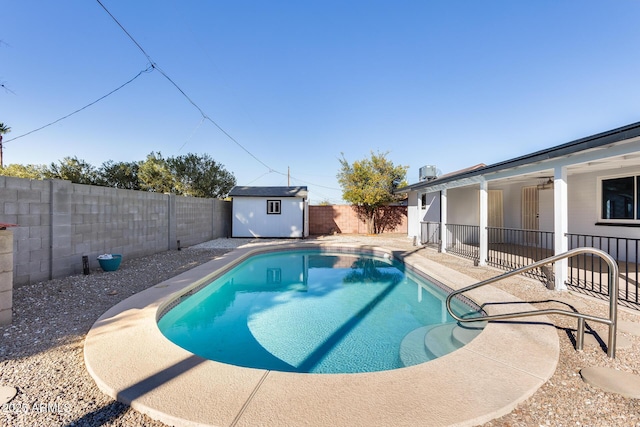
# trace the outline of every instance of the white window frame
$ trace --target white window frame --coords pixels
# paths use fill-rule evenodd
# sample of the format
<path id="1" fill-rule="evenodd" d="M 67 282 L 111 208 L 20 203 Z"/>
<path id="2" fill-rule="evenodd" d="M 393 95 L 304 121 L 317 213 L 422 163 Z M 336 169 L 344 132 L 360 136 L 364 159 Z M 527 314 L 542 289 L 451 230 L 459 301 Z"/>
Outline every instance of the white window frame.
<path id="1" fill-rule="evenodd" d="M 270 199 L 268 200 L 267 201 L 267 214 L 270 215 L 277 215 L 281 214 L 281 200 Z"/>
<path id="2" fill-rule="evenodd" d="M 607 223 L 630 224 L 640 224 L 640 213 L 638 210 L 638 182 L 640 178 L 640 172 L 638 173 L 629 173 L 598 177 L 597 180 L 597 217 L 599 222 Z M 633 178 L 634 185 L 633 194 L 633 218 L 621 219 L 611 219 L 603 217 L 603 181 L 612 180 L 621 178 Z"/>

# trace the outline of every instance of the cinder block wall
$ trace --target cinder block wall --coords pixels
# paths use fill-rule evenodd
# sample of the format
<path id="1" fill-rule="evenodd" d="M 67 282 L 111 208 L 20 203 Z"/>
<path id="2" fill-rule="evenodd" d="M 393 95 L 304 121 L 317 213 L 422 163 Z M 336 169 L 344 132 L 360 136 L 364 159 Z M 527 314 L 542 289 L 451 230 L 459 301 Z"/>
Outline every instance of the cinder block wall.
<path id="1" fill-rule="evenodd" d="M 97 255 L 104 253 L 120 253 L 125 258 L 142 256 L 177 248 L 177 240 L 181 240 L 181 246 L 188 246 L 218 237 L 226 237 L 230 224 L 231 209 L 229 202 L 212 199 L 201 199 L 104 187 L 73 184 L 68 181 L 52 180 L 41 181 L 0 176 L 0 222 L 19 224 L 14 230 L 14 286 L 18 287 L 27 284 L 82 272 L 82 256 L 88 256 L 92 268 L 98 268 Z"/>
<path id="2" fill-rule="evenodd" d="M 175 196 L 177 233 L 176 240 L 180 240 L 180 246 L 189 246 L 219 237 L 228 237 L 229 233 L 230 219 L 231 212 L 230 203 L 222 200 Z M 229 217 L 229 221 L 220 221 L 221 218 Z"/>
<path id="3" fill-rule="evenodd" d="M 9 230 L 0 230 L 0 325 L 5 325 L 11 323 L 12 319 L 12 305 L 13 283 L 13 233 Z"/>

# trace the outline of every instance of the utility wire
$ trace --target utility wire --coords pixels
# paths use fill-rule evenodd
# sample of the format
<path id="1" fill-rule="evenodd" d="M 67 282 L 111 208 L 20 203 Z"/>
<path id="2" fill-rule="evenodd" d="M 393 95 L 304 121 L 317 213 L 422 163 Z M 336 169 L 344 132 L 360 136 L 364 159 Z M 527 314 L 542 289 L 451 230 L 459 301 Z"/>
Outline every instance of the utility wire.
<path id="1" fill-rule="evenodd" d="M 162 70 L 159 66 L 144 49 L 134 38 L 108 9 L 104 5 L 100 0 L 96 0 L 97 2 L 138 48 L 148 60 L 152 67 L 156 70 L 172 84 L 187 100 L 191 104 L 198 110 L 204 120 L 207 120 L 219 129 L 224 135 L 258 162 L 268 169 L 268 173 L 276 173 L 284 176 L 288 175 L 284 173 L 273 169 L 257 157 L 232 136 L 215 121 L 209 117 L 197 103 L 191 99 L 181 87 Z M 323 186 L 307 182 L 309 184 L 320 187 L 333 190 L 340 190 L 335 188 Z M 299 181 L 306 182 L 301 180 Z"/>
<path id="2" fill-rule="evenodd" d="M 275 172 L 273 171 L 268 171 L 247 183 L 246 185 L 249 185 L 265 176 L 269 174 Z"/>
<path id="3" fill-rule="evenodd" d="M 151 58 L 142 47 L 129 33 L 120 23 L 109 11 L 102 3 L 100 0 L 96 0 L 105 11 L 116 23 L 131 40 L 141 51 L 154 68 L 155 68 L 155 64 Z"/>
<path id="4" fill-rule="evenodd" d="M 4 83 L 0 83 L 0 88 L 1 86 L 4 90 L 13 94 L 16 95 L 15 92 L 14 92 L 10 89 L 6 87 Z"/>
<path id="5" fill-rule="evenodd" d="M 312 185 L 323 188 L 331 190 L 342 191 L 341 189 L 337 188 L 331 187 L 315 184 L 311 182 L 296 178 L 294 176 L 290 175 L 291 179 L 293 179 L 300 182 Z M 275 173 L 281 173 L 279 172 L 275 171 L 277 172 Z"/>
<path id="6" fill-rule="evenodd" d="M 59 122 L 93 105 L 109 96 L 122 88 L 132 82 L 144 73 L 150 72 L 154 69 L 151 66 L 146 69 L 141 71 L 134 77 L 117 88 L 113 90 L 105 95 L 77 110 L 62 117 L 56 120 L 38 128 L 13 138 L 4 141 L 5 143 L 8 142 L 13 141 L 26 136 L 50 126 Z"/>
<path id="7" fill-rule="evenodd" d="M 210 122 L 214 125 L 226 136 L 238 146 L 257 161 L 264 166 L 270 171 L 274 171 L 273 169 L 257 157 L 241 144 L 234 138 L 216 122 L 207 115 L 198 104 L 195 103 L 177 83 L 167 75 L 142 47 L 124 27 L 109 11 L 100 0 L 96 0 L 105 11 L 124 32 L 130 39 L 140 50 L 145 56 L 151 64 L 152 67 L 162 74 L 188 101 L 190 103 L 199 111 L 202 117 Z"/>
<path id="8" fill-rule="evenodd" d="M 204 121 L 205 120 L 203 116 L 198 124 L 193 130 L 187 139 L 180 147 L 177 151 L 178 152 L 180 152 L 184 147 L 193 137 L 199 128 L 200 128 Z"/>

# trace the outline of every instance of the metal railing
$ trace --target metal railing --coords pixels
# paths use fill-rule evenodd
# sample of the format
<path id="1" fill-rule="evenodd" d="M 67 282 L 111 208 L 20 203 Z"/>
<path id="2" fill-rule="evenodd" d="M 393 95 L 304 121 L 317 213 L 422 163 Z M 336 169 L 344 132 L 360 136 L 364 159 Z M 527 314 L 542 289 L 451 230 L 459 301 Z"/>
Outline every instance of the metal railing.
<path id="1" fill-rule="evenodd" d="M 440 222 L 436 222 L 422 221 L 420 224 L 421 229 L 420 236 L 420 244 L 428 246 L 439 247 L 441 242 L 440 233 Z"/>
<path id="2" fill-rule="evenodd" d="M 570 250 L 562 254 L 555 255 L 495 277 L 476 283 L 453 292 L 448 295 L 446 301 L 447 310 L 452 317 L 459 322 L 470 322 L 512 319 L 516 318 L 552 314 L 557 314 L 578 318 L 576 334 L 576 350 L 583 350 L 585 326 L 585 320 L 588 320 L 605 324 L 609 326 L 607 354 L 610 358 L 615 358 L 617 319 L 618 282 L 618 265 L 614 258 L 603 250 L 587 247 L 583 247 Z M 609 268 L 608 272 L 610 301 L 608 318 L 604 318 L 561 309 L 547 309 L 492 315 L 473 318 L 463 318 L 454 313 L 451 307 L 451 300 L 456 296 L 463 293 L 536 268 L 558 261 L 571 258 L 578 255 L 588 253 L 597 256 L 605 260 Z"/>
<path id="3" fill-rule="evenodd" d="M 446 251 L 467 258 L 475 260 L 479 260 L 479 241 L 480 227 L 472 225 L 449 224 L 445 224 L 446 230 Z"/>
<path id="4" fill-rule="evenodd" d="M 509 228 L 487 227 L 488 249 L 487 263 L 491 266 L 508 270 L 522 267 L 539 260 L 546 258 L 554 253 L 554 233 L 544 231 Z M 537 268 L 524 273 L 527 276 L 544 281 L 549 280 L 549 274 L 548 269 L 542 268 Z"/>
<path id="5" fill-rule="evenodd" d="M 620 285 L 620 292 L 618 296 L 622 303 L 636 309 L 640 307 L 640 301 L 638 293 L 640 262 L 639 250 L 640 246 L 640 239 L 574 234 L 567 234 L 569 248 L 580 247 L 591 247 L 600 249 L 608 253 L 618 262 Z M 589 294 L 606 295 L 607 290 L 603 285 L 603 278 L 606 274 L 606 267 L 602 263 L 602 259 L 596 259 L 589 255 L 585 254 L 570 261 L 567 285 L 579 291 Z"/>
<path id="6" fill-rule="evenodd" d="M 519 268 L 552 255 L 554 251 L 554 232 L 550 231 L 529 230 L 497 227 L 487 227 L 488 248 L 486 261 L 488 265 L 506 270 Z M 640 310 L 640 239 L 567 233 L 568 248 L 591 247 L 605 251 L 617 261 L 619 272 L 619 303 L 629 308 Z M 608 274 L 606 264 L 603 260 L 589 253 L 569 259 L 567 286 L 576 291 L 600 298 L 609 296 L 605 281 Z M 479 262 L 479 226 L 445 224 L 445 248 L 447 252 Z M 421 222 L 421 244 L 440 248 L 440 222 Z M 543 265 L 522 274 L 548 284 L 553 280 L 553 269 Z"/>

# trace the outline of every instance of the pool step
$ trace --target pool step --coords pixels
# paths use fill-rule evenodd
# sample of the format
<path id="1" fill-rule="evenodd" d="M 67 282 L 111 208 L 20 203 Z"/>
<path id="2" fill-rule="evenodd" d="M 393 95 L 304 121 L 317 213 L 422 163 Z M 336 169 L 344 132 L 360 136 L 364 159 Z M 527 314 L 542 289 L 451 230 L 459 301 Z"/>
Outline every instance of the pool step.
<path id="1" fill-rule="evenodd" d="M 425 334 L 423 344 L 427 352 L 433 354 L 434 358 L 440 357 L 458 349 L 463 345 L 454 335 L 456 328 L 458 328 L 457 324 L 453 323 L 448 323 L 433 327 Z"/>
<path id="2" fill-rule="evenodd" d="M 401 344 L 399 356 L 403 366 L 410 366 L 428 361 L 444 355 L 456 350 L 469 342 L 478 335 L 484 325 L 469 327 L 465 326 L 461 326 L 455 323 L 448 323 L 446 324 L 426 326 L 418 328 L 406 335 Z"/>
<path id="3" fill-rule="evenodd" d="M 432 325 L 418 328 L 412 331 L 405 336 L 400 345 L 399 356 L 402 366 L 410 366 L 426 362 L 434 358 L 433 354 L 427 352 L 424 343 L 424 339 L 427 332 L 436 326 Z"/>
<path id="4" fill-rule="evenodd" d="M 456 328 L 453 328 L 452 335 L 452 339 L 461 346 L 465 345 L 472 341 L 482 330 L 486 326 L 487 322 L 476 322 L 478 323 L 464 324 L 456 324 Z"/>

